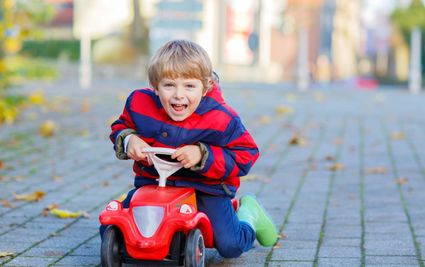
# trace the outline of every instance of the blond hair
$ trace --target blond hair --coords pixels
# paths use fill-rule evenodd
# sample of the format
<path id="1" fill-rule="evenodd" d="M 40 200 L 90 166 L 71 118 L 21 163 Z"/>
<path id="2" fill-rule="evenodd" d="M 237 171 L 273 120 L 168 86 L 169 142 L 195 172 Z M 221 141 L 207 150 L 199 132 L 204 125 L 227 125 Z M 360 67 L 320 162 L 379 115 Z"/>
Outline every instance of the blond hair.
<path id="1" fill-rule="evenodd" d="M 160 81 L 164 78 L 169 78 L 173 79 L 181 77 L 182 78 L 198 79 L 203 83 L 204 91 L 210 89 L 212 77 L 212 65 L 209 57 L 205 50 L 199 45 L 193 42 L 186 40 L 174 40 L 168 42 L 159 48 L 149 63 L 148 72 L 149 83 L 157 90 Z"/>

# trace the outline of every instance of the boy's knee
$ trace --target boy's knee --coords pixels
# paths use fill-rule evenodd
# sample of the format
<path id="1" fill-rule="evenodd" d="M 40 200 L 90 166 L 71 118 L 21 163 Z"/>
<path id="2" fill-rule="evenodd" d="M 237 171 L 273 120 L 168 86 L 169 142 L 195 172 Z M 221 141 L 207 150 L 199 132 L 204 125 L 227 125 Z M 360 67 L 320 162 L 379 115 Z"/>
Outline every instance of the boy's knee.
<path id="1" fill-rule="evenodd" d="M 239 242 L 233 239 L 234 240 L 229 239 L 225 239 L 223 240 L 216 240 L 215 242 L 215 246 L 220 255 L 225 258 L 236 258 L 240 256 L 243 252 L 243 250 L 240 246 Z"/>

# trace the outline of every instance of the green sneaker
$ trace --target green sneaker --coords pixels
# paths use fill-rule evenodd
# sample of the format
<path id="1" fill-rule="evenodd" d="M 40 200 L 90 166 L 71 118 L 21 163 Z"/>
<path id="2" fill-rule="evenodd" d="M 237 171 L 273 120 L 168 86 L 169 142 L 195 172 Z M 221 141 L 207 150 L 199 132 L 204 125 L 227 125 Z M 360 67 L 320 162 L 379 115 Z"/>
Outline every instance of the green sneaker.
<path id="1" fill-rule="evenodd" d="M 259 243 L 263 246 L 268 247 L 273 246 L 276 242 L 278 237 L 276 228 L 271 219 L 267 214 L 263 207 L 261 206 L 253 196 L 247 195 L 240 198 L 240 206 L 237 212 L 237 215 L 240 221 L 244 221 L 251 225 L 256 232 L 256 237 Z"/>

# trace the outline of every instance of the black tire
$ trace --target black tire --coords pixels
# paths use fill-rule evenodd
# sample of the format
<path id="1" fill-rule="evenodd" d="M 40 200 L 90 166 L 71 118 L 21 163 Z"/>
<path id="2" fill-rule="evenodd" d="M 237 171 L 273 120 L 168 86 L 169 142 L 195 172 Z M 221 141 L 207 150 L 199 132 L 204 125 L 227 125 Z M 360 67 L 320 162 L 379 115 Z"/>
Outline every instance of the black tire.
<path id="1" fill-rule="evenodd" d="M 122 235 L 118 228 L 111 225 L 106 228 L 106 229 L 103 235 L 101 246 L 101 265 L 104 267 L 122 267 L 122 252 L 123 240 Z"/>
<path id="2" fill-rule="evenodd" d="M 205 252 L 206 254 L 204 240 L 201 232 L 199 229 L 195 229 L 191 231 L 190 231 L 187 237 L 186 243 L 185 254 L 185 266 L 188 267 L 203 267 L 205 263 Z"/>

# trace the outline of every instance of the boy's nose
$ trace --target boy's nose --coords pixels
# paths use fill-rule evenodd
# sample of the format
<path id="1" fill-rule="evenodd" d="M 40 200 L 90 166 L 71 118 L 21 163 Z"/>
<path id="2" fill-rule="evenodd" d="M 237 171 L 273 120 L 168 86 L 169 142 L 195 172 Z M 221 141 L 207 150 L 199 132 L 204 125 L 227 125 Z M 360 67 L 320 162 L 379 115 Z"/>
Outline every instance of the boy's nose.
<path id="1" fill-rule="evenodd" d="M 175 90 L 174 97 L 177 98 L 182 98 L 183 96 L 183 90 L 182 90 L 178 88 Z"/>

